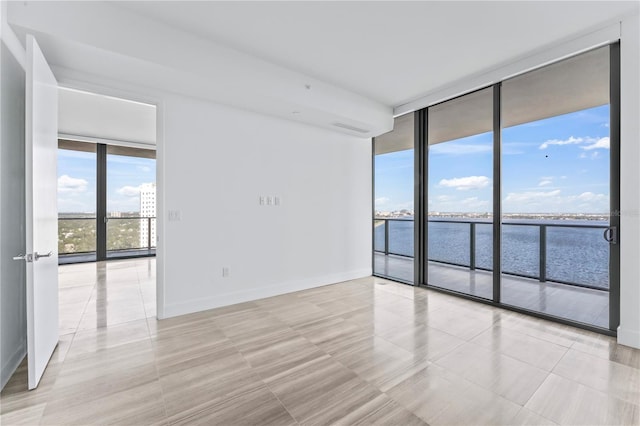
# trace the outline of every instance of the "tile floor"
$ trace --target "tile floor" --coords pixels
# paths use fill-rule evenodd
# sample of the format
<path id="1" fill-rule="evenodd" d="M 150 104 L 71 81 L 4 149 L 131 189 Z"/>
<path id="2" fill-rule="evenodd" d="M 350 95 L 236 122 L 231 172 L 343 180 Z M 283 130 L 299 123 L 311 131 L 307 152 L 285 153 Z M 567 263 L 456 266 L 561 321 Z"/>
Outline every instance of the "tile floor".
<path id="1" fill-rule="evenodd" d="M 0 424 L 211 424 L 232 425 L 346 424 L 434 425 L 640 424 L 640 351 L 617 345 L 615 339 L 442 294 L 377 278 L 366 278 L 161 321 L 155 320 L 154 258 L 60 267 L 61 341 L 37 391 L 27 391 L 24 363 L 2 392 L 0 402 Z"/>

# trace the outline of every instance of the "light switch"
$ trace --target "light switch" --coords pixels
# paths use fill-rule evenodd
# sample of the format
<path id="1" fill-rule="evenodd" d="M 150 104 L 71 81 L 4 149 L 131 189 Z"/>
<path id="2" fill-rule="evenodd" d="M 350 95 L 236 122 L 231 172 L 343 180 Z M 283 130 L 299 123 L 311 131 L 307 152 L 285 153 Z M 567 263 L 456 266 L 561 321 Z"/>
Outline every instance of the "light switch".
<path id="1" fill-rule="evenodd" d="M 269 196 L 267 196 L 267 205 L 273 205 L 273 197 Z"/>
<path id="2" fill-rule="evenodd" d="M 275 196 L 274 199 L 274 204 L 275 206 L 279 206 L 280 204 L 280 198 L 279 196 Z"/>
<path id="3" fill-rule="evenodd" d="M 171 221 L 180 221 L 181 219 L 181 214 L 179 210 L 169 210 L 168 213 L 168 220 Z"/>
<path id="4" fill-rule="evenodd" d="M 264 205 L 265 203 L 265 197 L 263 196 L 259 196 L 259 205 Z"/>

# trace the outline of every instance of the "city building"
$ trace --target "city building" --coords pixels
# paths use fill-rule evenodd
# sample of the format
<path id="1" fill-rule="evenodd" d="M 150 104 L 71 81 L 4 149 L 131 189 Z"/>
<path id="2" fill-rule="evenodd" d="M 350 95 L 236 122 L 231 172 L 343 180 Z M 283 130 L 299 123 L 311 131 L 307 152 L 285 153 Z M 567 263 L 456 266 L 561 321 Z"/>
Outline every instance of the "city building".
<path id="1" fill-rule="evenodd" d="M 0 424 L 434 424 L 500 424 L 637 425 L 640 421 L 640 166 L 640 4 L 636 1 L 499 1 L 217 2 L 1 1 L 0 17 L 0 203 Z M 596 231 L 614 264 L 615 287 L 607 294 L 609 329 L 505 304 L 500 284 L 511 283 L 518 297 L 517 280 L 502 276 L 499 214 L 501 205 L 502 130 L 507 119 L 525 125 L 505 112 L 524 111 L 541 118 L 579 109 L 562 91 L 604 74 L 608 83 L 584 92 L 579 101 L 598 105 L 604 92 L 611 112 L 610 139 L 585 140 L 581 130 L 552 146 L 573 145 L 586 156 L 572 161 L 592 161 L 594 150 L 609 144 L 613 165 L 609 219 L 615 224 Z M 58 266 L 54 245 L 55 208 L 33 221 L 33 204 L 55 201 L 55 138 L 95 142 L 98 156 L 105 160 L 112 147 L 152 149 L 157 160 L 156 223 L 157 257 Z M 428 180 L 429 143 L 440 143 L 457 132 L 490 134 L 491 180 L 463 174 L 494 190 L 491 229 L 484 234 L 491 243 L 491 298 L 433 288 L 430 280 L 476 287 L 475 259 L 468 267 L 435 268 L 428 258 L 428 191 L 442 182 L 463 195 L 470 188 L 456 181 Z M 376 259 L 392 259 L 374 248 L 374 230 L 392 227 L 375 222 L 374 162 L 389 135 L 391 149 L 415 149 L 409 196 L 415 204 L 396 207 L 382 222 L 419 217 L 407 270 L 415 286 L 373 275 Z M 517 80 L 586 56 L 601 64 L 576 78 L 567 73 L 553 89 L 529 90 L 545 78 L 516 87 Z M 568 312 L 579 312 L 585 290 L 558 297 L 558 291 L 540 292 L 537 302 Z M 56 90 L 97 95 L 94 103 L 79 95 L 72 109 L 57 108 Z M 529 195 L 542 193 L 550 177 L 540 166 Z M 540 243 L 536 265 L 542 270 L 553 261 Z M 39 168 L 32 168 L 31 151 L 45 145 Z M 74 135 L 59 131 L 71 114 L 75 119 Z M 140 119 L 135 106 L 149 106 L 151 120 Z M 447 154 L 464 156 L 478 151 L 469 146 Z M 540 226 L 538 241 L 551 240 L 552 232 Z M 532 278 L 541 289 L 550 287 L 542 276 Z M 105 186 L 105 171 L 98 169 L 98 185 Z M 562 244 L 558 257 L 576 247 Z M 514 172 L 535 169 L 532 161 Z M 453 170 L 462 163 L 450 160 L 445 165 Z M 453 251 L 444 238 L 442 252 Z M 523 94 L 541 95 L 534 103 Z M 465 246 L 475 254 L 471 237 Z M 42 233 L 28 231 L 42 224 Z"/>
<path id="2" fill-rule="evenodd" d="M 155 183 L 149 183 L 141 185 L 140 189 L 140 217 L 145 218 L 154 218 L 151 220 L 140 220 L 140 247 L 151 247 L 155 246 L 156 236 L 156 223 L 155 219 L 156 215 L 156 187 Z"/>

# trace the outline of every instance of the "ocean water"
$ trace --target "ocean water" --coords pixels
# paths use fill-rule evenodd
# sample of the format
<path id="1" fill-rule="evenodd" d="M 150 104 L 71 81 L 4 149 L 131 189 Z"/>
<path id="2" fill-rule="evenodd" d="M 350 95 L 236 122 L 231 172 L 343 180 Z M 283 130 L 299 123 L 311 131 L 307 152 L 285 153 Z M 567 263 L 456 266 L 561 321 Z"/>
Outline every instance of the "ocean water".
<path id="1" fill-rule="evenodd" d="M 608 222 L 596 221 L 562 220 L 558 221 L 520 220 L 515 224 L 504 223 L 502 227 L 502 272 L 539 278 L 540 232 L 539 224 L 552 224 L 565 226 L 547 226 L 546 260 L 546 280 L 574 283 L 605 288 L 609 288 L 609 245 L 603 238 L 604 229 L 566 227 L 568 225 L 608 226 Z M 438 261 L 468 266 L 470 261 L 470 229 L 469 218 L 460 221 L 450 222 L 430 221 L 428 227 L 429 242 L 428 247 L 430 260 Z M 414 244 L 414 220 L 389 220 L 389 253 L 409 256 L 413 256 Z M 477 268 L 492 270 L 492 224 L 475 223 L 475 260 Z M 374 246 L 376 251 L 384 251 L 385 225 L 375 227 L 374 233 Z"/>

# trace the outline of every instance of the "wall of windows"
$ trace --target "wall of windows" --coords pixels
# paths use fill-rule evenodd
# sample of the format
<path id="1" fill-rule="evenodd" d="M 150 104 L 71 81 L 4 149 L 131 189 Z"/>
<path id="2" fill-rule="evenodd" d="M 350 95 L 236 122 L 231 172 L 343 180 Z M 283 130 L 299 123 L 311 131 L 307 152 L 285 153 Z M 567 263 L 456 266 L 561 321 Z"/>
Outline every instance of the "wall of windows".
<path id="1" fill-rule="evenodd" d="M 619 44 L 614 44 L 589 51 L 413 113 L 416 138 L 412 157 L 419 166 L 414 172 L 416 200 L 413 249 L 414 283 L 605 332 L 614 332 L 619 322 L 619 248 L 617 241 L 619 224 Z M 375 253 L 392 260 L 393 250 L 382 251 L 382 238 L 376 238 Z M 373 263 L 375 274 L 393 277 L 386 269 L 383 274 Z M 377 201 L 389 198 L 379 191 L 376 180 Z M 393 227 L 379 222 L 385 231 L 389 236 Z M 376 151 L 376 179 L 379 173 Z"/>
<path id="2" fill-rule="evenodd" d="M 60 140 L 58 155 L 58 196 L 59 214 L 58 227 L 59 231 L 58 246 L 60 263 L 70 263 L 103 260 L 110 258 L 155 255 L 155 150 L 124 147 L 65 140 Z"/>

